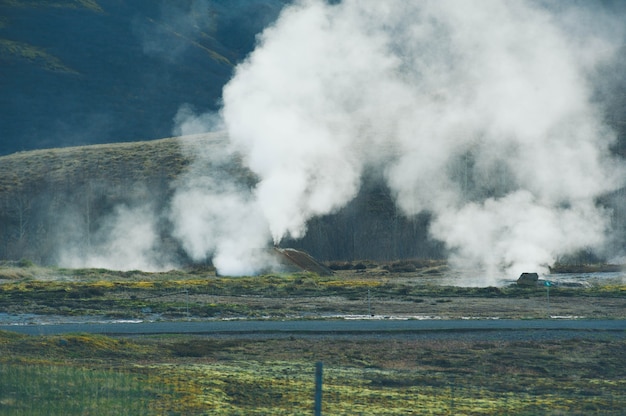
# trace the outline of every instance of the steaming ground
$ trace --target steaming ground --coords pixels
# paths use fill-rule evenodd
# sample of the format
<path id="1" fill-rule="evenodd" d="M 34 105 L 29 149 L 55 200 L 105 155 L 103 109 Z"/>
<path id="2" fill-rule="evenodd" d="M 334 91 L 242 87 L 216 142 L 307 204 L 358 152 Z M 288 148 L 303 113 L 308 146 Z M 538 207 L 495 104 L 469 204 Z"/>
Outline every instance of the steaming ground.
<path id="1" fill-rule="evenodd" d="M 384 2 L 303 0 L 286 7 L 276 22 L 259 34 L 256 49 L 239 65 L 223 92 L 223 108 L 219 114 L 196 114 L 184 105 L 175 120 L 177 134 L 224 130 L 230 144 L 216 151 L 195 150 L 196 162 L 175 193 L 168 216 L 185 251 L 194 260 L 212 259 L 221 274 L 252 274 L 272 267 L 262 249 L 285 239 L 304 237 L 309 219 L 338 211 L 356 196 L 364 174 L 374 171 L 384 178 L 402 212 L 409 217 L 428 211 L 432 216 L 430 237 L 446 244 L 450 262 L 460 268 L 480 270 L 487 280 L 503 275 L 516 276 L 523 271 L 543 272 L 560 257 L 582 250 L 604 250 L 610 228 L 610 212 L 598 206 L 597 198 L 624 185 L 625 165 L 609 152 L 617 136 L 603 121 L 600 102 L 593 92 L 598 68 L 611 62 L 624 38 L 620 17 L 577 3 L 551 5 L 538 2 L 483 0 L 479 2 L 388 0 Z M 216 177 L 201 167 L 221 164 L 238 157 L 257 177 L 249 187 L 243 187 L 224 175 Z"/>

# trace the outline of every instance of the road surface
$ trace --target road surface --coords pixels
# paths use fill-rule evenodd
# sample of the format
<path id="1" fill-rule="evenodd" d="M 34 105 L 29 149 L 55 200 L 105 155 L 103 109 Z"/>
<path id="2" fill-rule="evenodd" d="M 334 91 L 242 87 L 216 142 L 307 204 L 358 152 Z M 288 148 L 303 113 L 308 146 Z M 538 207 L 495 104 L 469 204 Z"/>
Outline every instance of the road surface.
<path id="1" fill-rule="evenodd" d="M 77 323 L 38 325 L 1 325 L 0 330 L 17 332 L 32 335 L 51 335 L 77 332 L 112 335 L 184 334 L 228 334 L 232 335 L 259 334 L 319 334 L 334 335 L 341 334 L 362 335 L 380 333 L 417 333 L 455 331 L 471 332 L 508 331 L 557 331 L 561 330 L 581 332 L 598 331 L 609 331 L 626 333 L 626 320 L 545 319 L 544 320 L 417 320 L 351 319 L 345 320 L 266 321 L 233 320 L 225 321 L 159 322 L 145 322 L 131 323 L 125 322 L 103 323 Z"/>

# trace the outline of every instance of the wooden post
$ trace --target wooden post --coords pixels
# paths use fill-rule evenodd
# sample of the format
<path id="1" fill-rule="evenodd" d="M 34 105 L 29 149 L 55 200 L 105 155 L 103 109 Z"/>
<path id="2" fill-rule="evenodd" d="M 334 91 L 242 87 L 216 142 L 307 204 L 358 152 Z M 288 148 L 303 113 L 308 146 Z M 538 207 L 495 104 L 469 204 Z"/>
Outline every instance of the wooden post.
<path id="1" fill-rule="evenodd" d="M 323 362 L 316 362 L 315 385 L 315 403 L 314 416 L 321 416 L 322 406 L 322 390 Z"/>

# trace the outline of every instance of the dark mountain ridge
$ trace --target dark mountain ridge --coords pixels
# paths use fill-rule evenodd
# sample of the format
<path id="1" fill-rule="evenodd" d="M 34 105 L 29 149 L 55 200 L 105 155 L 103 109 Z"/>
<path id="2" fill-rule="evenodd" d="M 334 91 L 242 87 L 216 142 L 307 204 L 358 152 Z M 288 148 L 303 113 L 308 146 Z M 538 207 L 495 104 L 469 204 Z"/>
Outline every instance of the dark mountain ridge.
<path id="1" fill-rule="evenodd" d="M 124 141 L 157 139 L 171 136 L 174 118 L 181 105 L 188 104 L 202 111 L 216 110 L 223 85 L 229 80 L 234 66 L 252 50 L 256 35 L 277 16 L 286 1 L 280 0 L 186 0 L 174 2 L 143 0 L 24 1 L 0 0 L 0 88 L 0 155 L 18 151 Z"/>

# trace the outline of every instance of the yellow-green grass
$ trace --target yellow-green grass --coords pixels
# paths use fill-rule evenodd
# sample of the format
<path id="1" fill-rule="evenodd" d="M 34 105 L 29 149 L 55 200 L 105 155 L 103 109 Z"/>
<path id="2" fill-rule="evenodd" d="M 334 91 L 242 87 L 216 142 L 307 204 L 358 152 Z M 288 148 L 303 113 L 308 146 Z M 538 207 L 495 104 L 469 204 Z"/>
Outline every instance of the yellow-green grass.
<path id="1" fill-rule="evenodd" d="M 546 292 L 543 287 L 459 287 L 439 285 L 429 277 L 423 278 L 415 276 L 409 279 L 400 276 L 350 273 L 337 273 L 331 276 L 319 276 L 313 273 L 273 274 L 258 276 L 234 277 L 216 276 L 213 268 L 203 268 L 152 273 L 140 271 L 114 271 L 103 269 L 77 269 L 47 268 L 30 265 L 7 264 L 0 266 L 0 303 L 4 312 L 17 314 L 24 313 L 67 315 L 108 315 L 114 317 L 136 318 L 148 313 L 161 314 L 164 319 L 220 317 L 280 317 L 346 313 L 367 313 L 368 292 L 373 297 L 374 307 L 388 301 L 394 308 L 388 313 L 410 313 L 413 309 L 428 313 L 438 310 L 458 316 L 473 313 L 468 301 L 476 302 L 480 316 L 489 316 L 490 311 L 497 310 L 501 317 L 544 317 Z M 598 281 L 586 287 L 551 287 L 550 294 L 553 312 L 564 311 L 569 314 L 591 317 L 622 317 L 619 307 L 626 294 L 626 283 L 621 279 L 609 279 L 603 282 Z M 573 308 L 569 298 L 585 299 L 586 309 Z"/>
<path id="2" fill-rule="evenodd" d="M 85 368 L 69 365 L 0 364 L 0 415 L 26 415 L 30 416 L 67 415 L 152 415 L 159 410 L 158 398 L 169 394 L 162 386 L 148 383 L 132 373 L 102 369 Z"/>
<path id="3" fill-rule="evenodd" d="M 323 413 L 331 415 L 584 415 L 589 414 L 620 415 L 626 404 L 625 364 L 620 355 L 626 345 L 624 337 L 591 335 L 587 338 L 546 341 L 483 341 L 395 338 L 338 339 L 322 337 L 267 339 L 220 339 L 196 336 L 169 336 L 122 339 L 98 335 L 76 334 L 36 337 L 0 332 L 0 414 L 136 414 L 165 415 L 311 415 L 313 407 L 315 362 L 324 362 L 323 393 Z M 45 413 L 40 406 L 55 395 L 57 413 Z"/>
<path id="4" fill-rule="evenodd" d="M 95 187 L 105 183 L 110 190 L 123 185 L 163 180 L 169 181 L 176 180 L 189 168 L 194 158 L 194 149 L 202 149 L 207 152 L 218 151 L 225 141 L 223 134 L 217 133 L 206 134 L 147 141 L 128 142 L 36 150 L 16 153 L 0 157 L 0 192 L 16 198 L 20 196 L 32 198 L 35 191 L 43 187 L 49 190 L 71 188 L 88 183 Z M 242 166 L 241 160 L 233 156 L 231 163 L 225 168 L 228 174 L 242 183 L 249 184 L 256 180 L 253 174 Z M 0 52 L 2 52 L 3 44 L 0 38 Z M 11 44 L 7 43 L 4 47 L 7 51 Z"/>
<path id="5" fill-rule="evenodd" d="M 607 398 L 590 398 L 582 401 L 574 396 L 564 397 L 549 390 L 544 394 L 538 394 L 497 390 L 493 391 L 489 387 L 469 386 L 458 380 L 442 375 L 437 385 L 420 384 L 414 385 L 393 385 L 398 371 L 344 367 L 329 367 L 324 371 L 323 394 L 323 409 L 326 414 L 339 415 L 401 415 L 414 414 L 447 415 L 451 414 L 460 415 L 532 414 L 538 411 L 543 413 L 547 409 L 569 411 L 579 408 L 600 409 Z M 230 364 L 172 365 L 151 367 L 160 377 L 163 382 L 183 397 L 181 403 L 172 407 L 184 414 L 214 414 L 303 415 L 310 414 L 313 407 L 314 367 L 311 363 L 298 362 L 256 363 L 243 362 Z M 392 386 L 382 386 L 374 382 L 380 378 L 387 380 Z"/>

